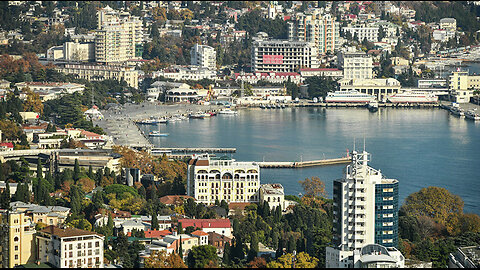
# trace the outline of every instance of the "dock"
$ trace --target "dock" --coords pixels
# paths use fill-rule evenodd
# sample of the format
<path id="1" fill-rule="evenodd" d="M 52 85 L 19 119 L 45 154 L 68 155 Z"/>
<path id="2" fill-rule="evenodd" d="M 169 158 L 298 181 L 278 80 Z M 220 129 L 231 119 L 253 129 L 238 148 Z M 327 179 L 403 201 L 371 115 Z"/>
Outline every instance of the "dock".
<path id="1" fill-rule="evenodd" d="M 260 168 L 302 168 L 307 167 L 322 166 L 342 164 L 347 164 L 351 162 L 351 158 L 349 157 L 342 157 L 340 158 L 328 159 L 308 161 L 294 162 L 285 162 L 281 161 L 267 162 L 256 162 L 259 164 Z"/>
<path id="2" fill-rule="evenodd" d="M 159 154 L 167 153 L 168 152 L 172 153 L 174 152 L 179 153 L 177 152 L 190 153 L 234 153 L 236 152 L 236 148 L 202 148 L 195 147 L 191 148 L 152 148 L 151 151 L 152 155 Z"/>

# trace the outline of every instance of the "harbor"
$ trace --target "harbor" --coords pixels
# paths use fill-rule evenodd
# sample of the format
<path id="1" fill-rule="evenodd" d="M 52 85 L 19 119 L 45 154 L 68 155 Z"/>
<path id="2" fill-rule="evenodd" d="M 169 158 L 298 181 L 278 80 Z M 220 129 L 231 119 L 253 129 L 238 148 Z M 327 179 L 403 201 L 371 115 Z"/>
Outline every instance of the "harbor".
<path id="1" fill-rule="evenodd" d="M 341 157 L 343 158 L 338 158 L 318 160 L 307 161 L 295 162 L 283 162 L 279 161 L 275 162 L 276 161 L 270 162 L 256 162 L 258 163 L 260 168 L 301 168 L 319 166 L 336 165 L 343 164 L 347 164 L 351 162 L 351 158 L 349 157 Z"/>

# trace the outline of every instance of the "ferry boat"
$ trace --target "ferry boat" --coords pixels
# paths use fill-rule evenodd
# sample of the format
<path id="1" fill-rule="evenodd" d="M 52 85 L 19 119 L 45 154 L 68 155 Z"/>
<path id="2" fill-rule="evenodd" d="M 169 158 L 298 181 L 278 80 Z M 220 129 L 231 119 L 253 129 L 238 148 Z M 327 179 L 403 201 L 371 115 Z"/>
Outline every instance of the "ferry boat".
<path id="1" fill-rule="evenodd" d="M 199 113 L 192 114 L 191 113 L 190 118 L 197 119 L 203 119 L 205 118 L 205 114 L 201 112 L 197 112 Z"/>
<path id="2" fill-rule="evenodd" d="M 404 93 L 399 93 L 392 95 L 387 98 L 388 101 L 392 103 L 433 103 L 438 101 L 438 97 L 432 93 L 420 92 L 402 92 Z"/>
<path id="3" fill-rule="evenodd" d="M 477 112 L 476 114 L 476 109 L 471 109 L 473 110 L 469 110 L 464 114 L 466 118 L 476 121 L 480 120 L 480 116 Z"/>
<path id="4" fill-rule="evenodd" d="M 457 104 L 459 103 L 452 103 L 452 105 L 450 109 L 450 112 L 455 115 L 459 116 L 463 116 L 465 115 L 464 110 Z"/>
<path id="5" fill-rule="evenodd" d="M 158 131 L 151 131 L 149 134 L 150 137 L 167 137 L 168 135 L 168 133 L 161 133 Z"/>
<path id="6" fill-rule="evenodd" d="M 228 108 L 224 108 L 226 109 L 223 109 L 218 112 L 219 114 L 230 115 L 234 115 L 238 114 L 238 112 L 230 109 Z"/>
<path id="7" fill-rule="evenodd" d="M 378 102 L 376 101 L 372 102 L 369 102 L 367 106 L 367 107 L 370 112 L 374 112 L 378 111 Z"/>
<path id="8" fill-rule="evenodd" d="M 375 100 L 375 96 L 370 95 L 358 92 L 358 91 L 353 90 L 351 91 L 342 91 L 328 92 L 326 97 L 325 98 L 325 102 L 330 103 L 368 103 Z"/>

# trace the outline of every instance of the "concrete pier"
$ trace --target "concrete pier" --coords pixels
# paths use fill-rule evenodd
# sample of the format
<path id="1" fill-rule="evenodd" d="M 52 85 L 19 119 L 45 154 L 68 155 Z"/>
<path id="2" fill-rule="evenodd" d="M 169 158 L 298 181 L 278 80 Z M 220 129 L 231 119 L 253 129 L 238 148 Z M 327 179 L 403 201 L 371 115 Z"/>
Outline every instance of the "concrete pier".
<path id="1" fill-rule="evenodd" d="M 259 164 L 260 168 L 301 168 L 305 167 L 322 166 L 332 165 L 343 164 L 347 164 L 351 162 L 351 158 L 349 157 L 343 157 L 341 158 L 328 159 L 318 160 L 309 161 L 295 162 L 256 162 Z"/>

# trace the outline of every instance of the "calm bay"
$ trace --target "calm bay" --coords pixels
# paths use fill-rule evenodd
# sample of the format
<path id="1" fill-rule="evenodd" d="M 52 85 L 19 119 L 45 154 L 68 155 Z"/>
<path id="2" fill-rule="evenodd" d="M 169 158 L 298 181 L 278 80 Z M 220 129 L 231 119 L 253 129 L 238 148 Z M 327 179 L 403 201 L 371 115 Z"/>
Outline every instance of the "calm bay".
<path id="1" fill-rule="evenodd" d="M 447 111 L 439 109 L 410 109 L 382 108 L 374 114 L 363 108 L 292 108 L 271 110 L 255 108 L 240 110 L 237 116 L 221 115 L 207 119 L 193 119 L 175 122 L 160 126 L 162 133 L 170 133 L 168 137 L 149 138 L 157 147 L 236 147 L 237 151 L 232 157 L 240 161 L 303 161 L 344 156 L 347 150 L 352 151 L 355 138 L 357 150 L 363 150 L 364 137 L 366 150 L 371 153 L 370 166 L 380 170 L 388 178 L 397 178 L 400 182 L 400 197 L 402 204 L 407 195 L 429 186 L 438 186 L 448 189 L 451 193 L 461 196 L 465 203 L 465 211 L 480 214 L 480 207 L 478 200 L 480 193 L 480 177 L 478 171 L 480 167 L 480 123 L 453 116 Z M 294 169 L 261 169 L 261 183 L 280 183 L 284 186 L 286 194 L 298 195 L 303 190 L 298 182 L 308 177 L 317 176 L 325 182 L 328 196 L 332 196 L 332 181 L 341 177 L 345 165 Z M 159 130 L 157 126 L 140 126 L 144 131 Z"/>

